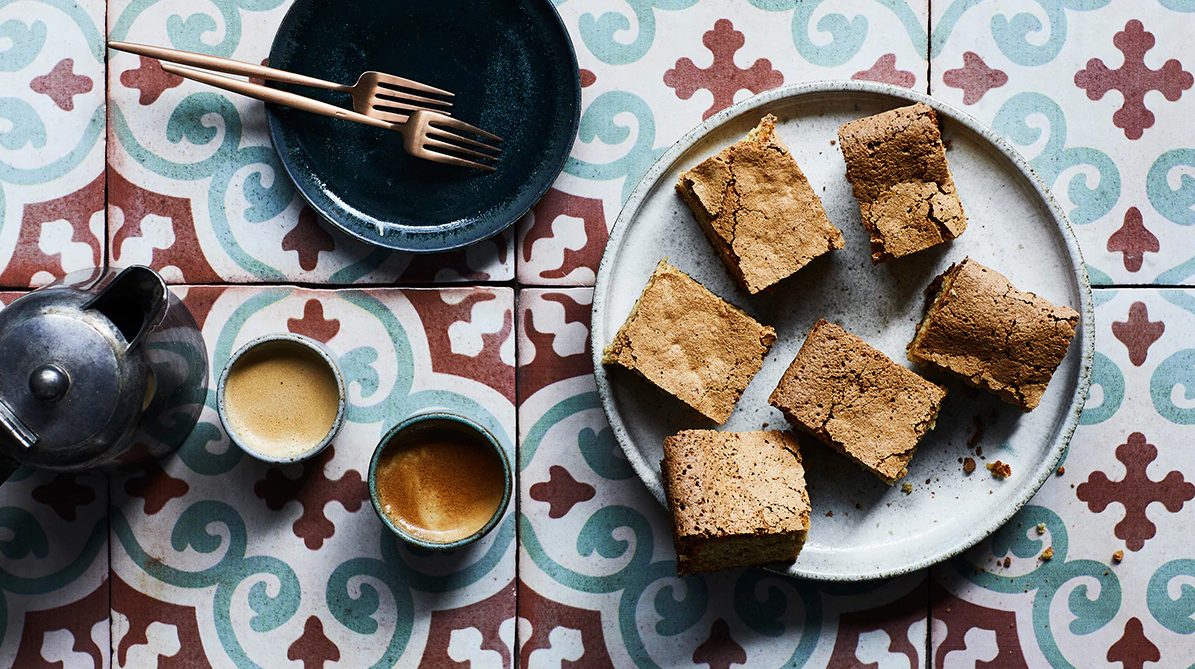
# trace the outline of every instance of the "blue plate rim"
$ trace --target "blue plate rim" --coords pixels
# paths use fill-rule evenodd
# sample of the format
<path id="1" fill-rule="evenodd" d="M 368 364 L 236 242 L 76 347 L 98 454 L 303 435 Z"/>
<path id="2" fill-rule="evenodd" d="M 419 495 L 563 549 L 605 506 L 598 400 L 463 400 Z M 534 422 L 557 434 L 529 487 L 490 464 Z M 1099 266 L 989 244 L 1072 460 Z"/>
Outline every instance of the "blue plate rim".
<path id="1" fill-rule="evenodd" d="M 499 225 L 484 229 L 484 234 L 473 233 L 450 236 L 447 244 L 428 244 L 435 239 L 445 239 L 445 228 L 448 224 L 425 227 L 404 226 L 396 223 L 392 231 L 393 244 L 382 243 L 378 240 L 364 236 L 342 221 L 343 209 L 325 207 L 315 202 L 296 177 L 297 167 L 286 153 L 277 147 L 284 144 L 281 136 L 282 126 L 272 105 L 266 104 L 266 116 L 272 147 L 288 178 L 306 203 L 327 223 L 353 238 L 374 248 L 421 254 L 452 251 L 501 234 L 528 213 L 556 183 L 569 158 L 579 130 L 582 100 L 579 64 L 572 38 L 555 4 L 550 0 L 527 0 L 546 6 L 566 44 L 573 81 L 573 113 L 570 126 L 572 140 L 568 150 L 561 153 L 556 163 L 546 172 L 550 177 L 526 207 L 520 209 Z M 281 33 L 281 28 L 298 8 L 316 0 L 296 0 L 285 13 L 271 42 L 269 54 L 272 61 Z M 392 238 L 390 233 L 384 239 Z"/>

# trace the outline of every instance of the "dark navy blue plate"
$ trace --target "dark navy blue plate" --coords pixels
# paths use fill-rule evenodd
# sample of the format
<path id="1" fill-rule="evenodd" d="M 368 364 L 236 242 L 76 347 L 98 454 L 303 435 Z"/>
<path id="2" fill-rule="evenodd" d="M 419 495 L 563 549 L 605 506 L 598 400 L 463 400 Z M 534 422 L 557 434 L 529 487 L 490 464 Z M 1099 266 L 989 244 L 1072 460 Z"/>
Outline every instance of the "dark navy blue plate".
<path id="1" fill-rule="evenodd" d="M 363 71 L 378 70 L 455 92 L 453 116 L 503 137 L 503 151 L 495 173 L 416 160 L 404 153 L 398 133 L 270 105 L 267 112 L 271 136 L 286 171 L 312 207 L 339 228 L 368 243 L 401 251 L 432 252 L 456 248 L 497 234 L 522 216 L 548 189 L 563 167 L 576 135 L 581 103 L 577 59 L 562 21 L 549 0 L 387 0 L 296 0 L 282 21 L 271 48 L 270 66 L 351 85 Z M 351 109 L 348 94 L 297 87 L 286 89 Z"/>

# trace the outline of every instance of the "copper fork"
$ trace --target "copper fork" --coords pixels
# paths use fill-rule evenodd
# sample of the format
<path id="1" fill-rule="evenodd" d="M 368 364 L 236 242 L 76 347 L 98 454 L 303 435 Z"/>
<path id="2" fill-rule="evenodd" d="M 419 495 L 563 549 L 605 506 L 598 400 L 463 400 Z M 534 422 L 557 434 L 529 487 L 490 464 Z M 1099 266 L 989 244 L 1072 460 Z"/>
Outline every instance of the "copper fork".
<path id="1" fill-rule="evenodd" d="M 390 122 L 296 94 L 235 78 L 167 63 L 161 65 L 164 71 L 264 101 L 318 114 L 399 132 L 404 136 L 403 147 L 410 155 L 435 162 L 492 171 L 496 169 L 489 161 L 497 161 L 501 150 L 497 145 L 503 141 L 500 137 L 459 120 L 434 111 L 420 110 L 411 112 L 402 123 Z"/>
<path id="2" fill-rule="evenodd" d="M 341 84 L 265 66 L 202 54 L 149 45 L 114 41 L 109 41 L 108 48 L 219 72 L 346 93 L 351 94 L 354 110 L 362 114 L 390 122 L 403 122 L 411 112 L 424 109 L 450 115 L 452 101 L 444 99 L 454 97 L 451 92 L 409 79 L 375 71 L 365 71 L 353 85 Z"/>

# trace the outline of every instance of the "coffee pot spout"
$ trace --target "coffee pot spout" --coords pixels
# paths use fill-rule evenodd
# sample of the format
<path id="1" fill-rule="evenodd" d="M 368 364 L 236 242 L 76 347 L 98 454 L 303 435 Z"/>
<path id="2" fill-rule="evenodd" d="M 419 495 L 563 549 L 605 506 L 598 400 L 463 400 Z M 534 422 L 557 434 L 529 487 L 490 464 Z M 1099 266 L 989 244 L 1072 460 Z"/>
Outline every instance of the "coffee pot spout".
<path id="1" fill-rule="evenodd" d="M 111 321 L 124 338 L 127 350 L 135 347 L 144 339 L 145 335 L 164 319 L 169 302 L 168 289 L 163 279 L 155 272 L 144 266 L 132 266 L 123 270 L 83 308 L 96 311 Z"/>

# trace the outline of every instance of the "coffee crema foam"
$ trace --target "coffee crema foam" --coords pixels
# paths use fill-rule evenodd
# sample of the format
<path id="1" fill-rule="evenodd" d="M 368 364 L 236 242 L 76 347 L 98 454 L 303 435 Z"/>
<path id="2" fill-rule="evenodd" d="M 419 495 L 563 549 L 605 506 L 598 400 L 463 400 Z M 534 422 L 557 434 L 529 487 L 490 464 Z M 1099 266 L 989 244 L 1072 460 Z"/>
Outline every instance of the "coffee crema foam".
<path id="1" fill-rule="evenodd" d="M 464 435 L 438 434 L 436 439 L 403 443 L 400 433 L 386 448 L 379 459 L 375 475 L 377 492 L 384 512 L 398 527 L 411 536 L 430 543 L 449 543 L 467 538 L 484 527 L 502 503 L 505 485 L 505 475 L 500 458 L 489 444 Z"/>
<path id="2" fill-rule="evenodd" d="M 317 446 L 329 433 L 335 424 L 339 403 L 339 386 L 334 372 L 319 354 L 303 345 L 283 340 L 264 343 L 243 354 L 230 370 L 225 385 L 225 414 L 238 440 L 246 446 L 269 457 L 282 458 L 297 456 Z"/>

